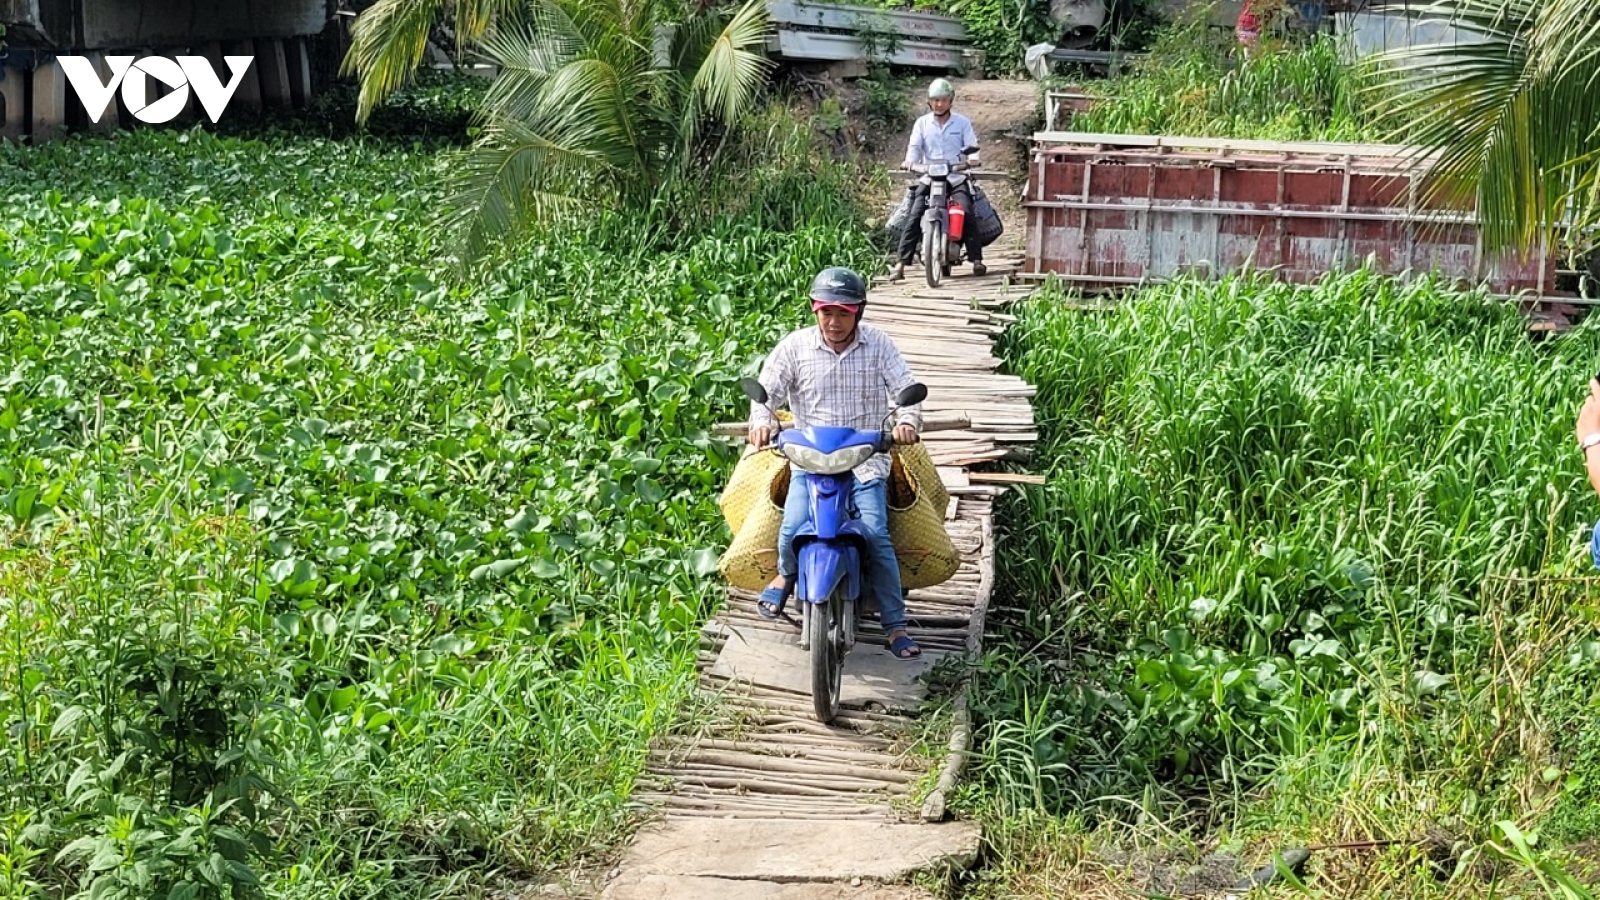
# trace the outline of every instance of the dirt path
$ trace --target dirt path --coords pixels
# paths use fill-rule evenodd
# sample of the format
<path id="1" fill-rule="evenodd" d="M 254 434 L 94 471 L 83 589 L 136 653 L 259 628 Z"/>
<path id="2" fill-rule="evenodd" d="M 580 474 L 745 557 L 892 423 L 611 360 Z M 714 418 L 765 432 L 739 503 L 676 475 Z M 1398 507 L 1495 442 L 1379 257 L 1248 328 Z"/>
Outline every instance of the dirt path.
<path id="1" fill-rule="evenodd" d="M 1020 195 L 1026 176 L 1027 157 L 1026 142 L 1015 139 L 1014 135 L 1031 135 L 1041 120 L 1042 100 L 1038 82 L 1015 80 L 951 79 L 956 88 L 955 111 L 971 119 L 980 139 L 983 169 L 1008 175 L 1006 183 L 985 182 L 985 191 L 1001 216 L 1006 231 L 988 252 L 1005 253 L 1021 249 L 1024 221 Z M 911 122 L 926 110 L 926 80 L 918 80 L 907 93 L 907 126 L 896 139 L 883 141 L 884 149 L 876 156 L 879 162 L 893 170 L 902 162 Z"/>
<path id="2" fill-rule="evenodd" d="M 972 120 L 981 140 L 984 168 L 1010 175 L 1006 190 L 991 188 L 986 190 L 1006 226 L 1006 230 L 993 249 L 1000 251 L 1021 247 L 1024 222 L 1021 197 L 1028 159 L 1025 145 L 1011 135 L 1031 135 L 1039 118 L 1041 106 L 1040 89 L 1037 82 L 1014 80 L 963 80 L 955 80 L 957 93 L 955 108 Z"/>

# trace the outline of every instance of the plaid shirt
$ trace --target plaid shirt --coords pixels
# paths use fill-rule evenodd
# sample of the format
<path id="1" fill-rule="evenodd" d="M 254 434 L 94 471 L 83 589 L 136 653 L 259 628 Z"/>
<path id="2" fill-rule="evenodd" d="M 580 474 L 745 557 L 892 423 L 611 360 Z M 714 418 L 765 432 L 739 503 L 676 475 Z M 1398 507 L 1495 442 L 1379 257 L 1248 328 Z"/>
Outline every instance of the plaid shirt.
<path id="1" fill-rule="evenodd" d="M 827 346 L 817 326 L 797 330 L 782 339 L 765 361 L 759 380 L 766 389 L 773 410 L 787 404 L 795 418 L 793 427 L 803 428 L 810 425 L 850 427 L 859 430 L 878 430 L 893 406 L 893 397 L 916 380 L 888 334 L 861 322 L 854 342 L 838 354 Z M 853 470 L 857 479 L 864 482 L 887 477 L 891 461 L 886 453 L 877 453 Z M 922 424 L 921 404 L 901 408 L 896 424 L 908 424 L 919 430 Z M 750 415 L 751 426 L 772 426 L 773 417 L 764 406 L 752 403 Z"/>

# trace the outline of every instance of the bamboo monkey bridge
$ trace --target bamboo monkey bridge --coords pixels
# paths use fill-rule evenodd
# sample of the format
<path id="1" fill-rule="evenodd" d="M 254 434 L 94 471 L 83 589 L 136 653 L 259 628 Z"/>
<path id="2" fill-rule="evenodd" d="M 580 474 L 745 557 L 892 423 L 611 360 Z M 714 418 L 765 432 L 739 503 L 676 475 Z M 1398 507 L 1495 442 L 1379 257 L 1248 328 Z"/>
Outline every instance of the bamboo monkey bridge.
<path id="1" fill-rule="evenodd" d="M 635 797 L 656 816 L 629 848 L 602 896 L 611 900 L 654 898 L 906 898 L 927 896 L 901 883 L 914 871 L 971 865 L 981 836 L 973 823 L 945 821 L 945 797 L 956 782 L 971 738 L 964 685 L 931 697 L 927 676 L 940 661 L 978 654 L 994 582 L 993 499 L 1011 484 L 1035 478 L 973 469 L 988 462 L 1026 459 L 1036 435 L 1031 404 L 1033 386 L 999 372 L 992 342 L 1012 319 L 1000 310 L 1028 292 L 1009 283 L 1023 261 L 1020 253 L 992 253 L 990 273 L 981 278 L 961 273 L 930 290 L 918 279 L 873 285 L 866 319 L 892 335 L 920 381 L 929 386 L 923 438 L 951 496 L 945 525 L 963 559 L 957 574 L 942 585 L 909 593 L 910 632 L 924 650 L 917 660 L 896 660 L 887 652 L 876 621 L 863 622 L 859 642 L 846 658 L 841 715 L 829 726 L 812 718 L 807 661 L 793 624 L 759 617 L 750 592 L 729 588 L 726 606 L 703 625 L 699 659 L 700 687 L 713 711 L 697 734 L 671 736 L 655 747 Z M 719 430 L 742 435 L 742 422 Z"/>

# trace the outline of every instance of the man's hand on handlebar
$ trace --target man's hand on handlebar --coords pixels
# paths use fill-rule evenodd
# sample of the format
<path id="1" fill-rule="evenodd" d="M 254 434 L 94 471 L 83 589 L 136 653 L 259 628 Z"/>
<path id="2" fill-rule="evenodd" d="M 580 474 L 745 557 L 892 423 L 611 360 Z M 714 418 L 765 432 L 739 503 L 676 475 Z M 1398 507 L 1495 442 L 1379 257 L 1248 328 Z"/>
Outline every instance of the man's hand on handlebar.
<path id="1" fill-rule="evenodd" d="M 901 170 L 921 174 L 927 174 L 928 170 L 928 166 L 924 164 L 906 164 L 902 163 Z M 950 171 L 969 171 L 974 169 L 974 165 L 966 162 L 954 164 L 950 166 Z"/>
<path id="2" fill-rule="evenodd" d="M 759 449 L 766 446 L 772 441 L 775 431 L 771 426 L 760 425 L 751 427 L 748 433 L 747 440 L 750 446 Z"/>
<path id="3" fill-rule="evenodd" d="M 918 434 L 915 428 L 909 424 L 902 423 L 895 426 L 893 430 L 893 438 L 895 443 L 906 445 L 916 443 L 918 439 Z"/>

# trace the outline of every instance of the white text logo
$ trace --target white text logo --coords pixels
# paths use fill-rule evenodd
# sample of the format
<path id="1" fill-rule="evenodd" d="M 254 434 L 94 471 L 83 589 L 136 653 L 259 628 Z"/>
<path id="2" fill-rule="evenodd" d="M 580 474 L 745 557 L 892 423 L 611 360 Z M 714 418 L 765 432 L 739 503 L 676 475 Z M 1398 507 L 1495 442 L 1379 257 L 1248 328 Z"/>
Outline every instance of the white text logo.
<path id="1" fill-rule="evenodd" d="M 241 55 L 224 57 L 231 75 L 230 83 L 222 84 L 207 58 L 199 56 L 155 57 L 109 56 L 103 57 L 110 72 L 110 81 L 103 81 L 90 59 L 80 56 L 56 57 L 92 121 L 98 123 L 120 87 L 124 104 L 135 117 L 149 125 L 168 122 L 182 112 L 188 104 L 191 87 L 211 121 L 216 124 L 254 57 Z M 148 80 L 152 78 L 167 86 L 172 92 L 153 100 Z"/>

